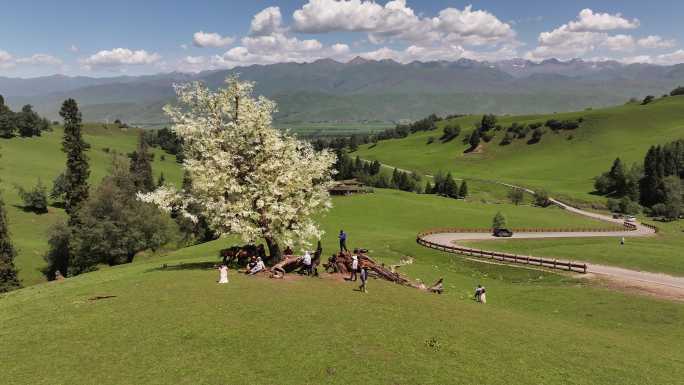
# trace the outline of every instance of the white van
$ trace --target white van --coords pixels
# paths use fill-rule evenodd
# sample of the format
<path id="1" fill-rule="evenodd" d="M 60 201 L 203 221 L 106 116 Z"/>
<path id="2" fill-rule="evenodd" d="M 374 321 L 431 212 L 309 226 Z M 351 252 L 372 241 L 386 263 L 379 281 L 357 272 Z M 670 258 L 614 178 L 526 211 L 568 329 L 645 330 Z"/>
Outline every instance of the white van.
<path id="1" fill-rule="evenodd" d="M 630 222 L 636 222 L 636 217 L 632 215 L 628 215 L 624 217 L 625 221 Z"/>

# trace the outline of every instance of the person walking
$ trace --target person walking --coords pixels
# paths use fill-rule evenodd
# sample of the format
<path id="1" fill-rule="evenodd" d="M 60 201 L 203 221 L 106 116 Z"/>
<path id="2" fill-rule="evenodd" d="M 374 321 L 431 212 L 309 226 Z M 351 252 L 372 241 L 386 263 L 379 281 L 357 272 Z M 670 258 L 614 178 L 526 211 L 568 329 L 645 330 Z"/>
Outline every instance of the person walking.
<path id="1" fill-rule="evenodd" d="M 360 273 L 361 285 L 359 288 L 360 292 L 367 293 L 367 287 L 368 271 L 368 267 L 366 263 L 362 262 L 361 264 Z"/>
<path id="2" fill-rule="evenodd" d="M 625 239 L 623 236 L 620 241 L 620 245 L 624 245 L 625 243 Z"/>
<path id="3" fill-rule="evenodd" d="M 339 239 L 340 251 L 348 252 L 348 250 L 346 244 L 347 234 L 343 231 L 345 230 L 340 230 L 340 232 L 338 236 Z"/>
<path id="4" fill-rule="evenodd" d="M 478 285 L 478 286 L 475 291 L 474 298 L 477 302 L 481 302 L 481 297 L 482 291 L 483 289 L 481 285 Z"/>

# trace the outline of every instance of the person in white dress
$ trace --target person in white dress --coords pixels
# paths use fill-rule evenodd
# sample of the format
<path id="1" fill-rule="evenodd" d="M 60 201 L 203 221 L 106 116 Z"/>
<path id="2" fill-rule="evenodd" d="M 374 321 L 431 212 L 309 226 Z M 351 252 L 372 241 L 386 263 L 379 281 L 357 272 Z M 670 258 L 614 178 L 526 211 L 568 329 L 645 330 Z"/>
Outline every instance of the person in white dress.
<path id="1" fill-rule="evenodd" d="M 224 264 L 223 264 L 219 266 L 219 279 L 218 283 L 221 284 L 227 283 L 229 282 L 228 275 L 228 267 Z"/>

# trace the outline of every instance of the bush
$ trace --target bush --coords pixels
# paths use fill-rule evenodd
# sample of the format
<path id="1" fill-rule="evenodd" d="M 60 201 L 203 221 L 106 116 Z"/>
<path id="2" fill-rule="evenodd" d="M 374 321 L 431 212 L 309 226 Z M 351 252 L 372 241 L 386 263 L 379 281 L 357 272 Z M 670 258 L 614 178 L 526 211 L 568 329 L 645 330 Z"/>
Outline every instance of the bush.
<path id="1" fill-rule="evenodd" d="M 542 189 L 536 192 L 534 197 L 536 205 L 542 207 L 548 207 L 551 203 L 549 195 L 547 191 Z"/>
<path id="2" fill-rule="evenodd" d="M 502 140 L 501 139 L 500 145 L 504 146 L 512 143 L 515 138 L 515 134 L 512 132 L 507 132 Z"/>
<path id="3" fill-rule="evenodd" d="M 42 183 L 40 179 L 39 179 L 36 185 L 33 189 L 28 191 L 23 189 L 21 186 L 16 186 L 19 195 L 23 202 L 23 207 L 25 210 L 32 211 L 38 213 L 47 213 L 48 211 L 47 189 Z"/>
<path id="4" fill-rule="evenodd" d="M 497 212 L 493 219 L 493 223 L 492 228 L 495 230 L 499 229 L 503 229 L 507 227 L 507 222 L 506 218 L 501 212 Z"/>
<path id="5" fill-rule="evenodd" d="M 482 134 L 482 140 L 483 140 L 487 143 L 491 141 L 494 137 L 495 136 L 495 132 L 493 131 L 487 131 Z"/>
<path id="6" fill-rule="evenodd" d="M 646 105 L 652 102 L 655 98 L 653 95 L 647 95 L 643 100 L 641 104 L 644 105 Z"/>
<path id="7" fill-rule="evenodd" d="M 541 139 L 544 134 L 544 132 L 542 128 L 540 127 L 533 131 L 532 138 L 527 142 L 530 144 L 532 144 L 540 142 Z"/>
<path id="8" fill-rule="evenodd" d="M 517 188 L 513 188 L 508 192 L 508 196 L 512 204 L 518 205 L 523 202 L 524 198 L 524 193 L 522 189 Z"/>
<path id="9" fill-rule="evenodd" d="M 684 87 L 680 86 L 670 92 L 670 96 L 684 95 Z"/>
<path id="10" fill-rule="evenodd" d="M 641 212 L 641 206 L 636 202 L 627 197 L 624 197 L 618 200 L 616 199 L 608 199 L 607 205 L 608 209 L 612 212 L 620 213 L 630 215 L 635 215 Z"/>

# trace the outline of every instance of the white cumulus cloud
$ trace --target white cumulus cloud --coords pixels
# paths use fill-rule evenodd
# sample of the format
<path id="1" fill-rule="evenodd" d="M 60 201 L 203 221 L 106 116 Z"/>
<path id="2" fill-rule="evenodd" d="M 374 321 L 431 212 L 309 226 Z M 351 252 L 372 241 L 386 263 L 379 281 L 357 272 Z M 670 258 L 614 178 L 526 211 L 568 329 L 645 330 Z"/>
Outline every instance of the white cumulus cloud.
<path id="1" fill-rule="evenodd" d="M 668 48 L 673 48 L 677 43 L 673 40 L 668 40 L 664 39 L 660 36 L 655 35 L 651 35 L 644 38 L 638 39 L 637 44 L 641 47 L 651 49 Z"/>
<path id="2" fill-rule="evenodd" d="M 250 33 L 253 35 L 269 35 L 277 32 L 281 32 L 282 16 L 279 7 L 272 6 L 261 11 L 254 16 L 251 22 Z"/>
<path id="3" fill-rule="evenodd" d="M 135 51 L 125 48 L 116 48 L 111 50 L 102 50 L 86 58 L 81 60 L 81 62 L 86 68 L 103 67 L 118 67 L 126 65 L 143 65 L 157 63 L 162 57 L 156 53 L 150 53 L 145 50 L 135 50 Z"/>
<path id="4" fill-rule="evenodd" d="M 635 18 L 631 20 L 625 18 L 619 13 L 615 14 L 603 13 L 596 13 L 592 10 L 587 8 L 580 11 L 576 21 L 571 21 L 568 25 L 569 30 L 578 32 L 591 31 L 604 31 L 620 29 L 633 29 L 639 27 L 640 23 L 638 19 Z"/>
<path id="5" fill-rule="evenodd" d="M 227 46 L 231 44 L 236 40 L 232 37 L 224 37 L 217 33 L 208 33 L 201 31 L 193 33 L 193 44 L 198 47 L 213 47 L 215 48 Z"/>
<path id="6" fill-rule="evenodd" d="M 31 65 L 60 65 L 64 62 L 60 59 L 51 55 L 45 54 L 34 54 L 33 56 L 27 57 L 18 58 L 16 61 L 17 63 Z"/>

